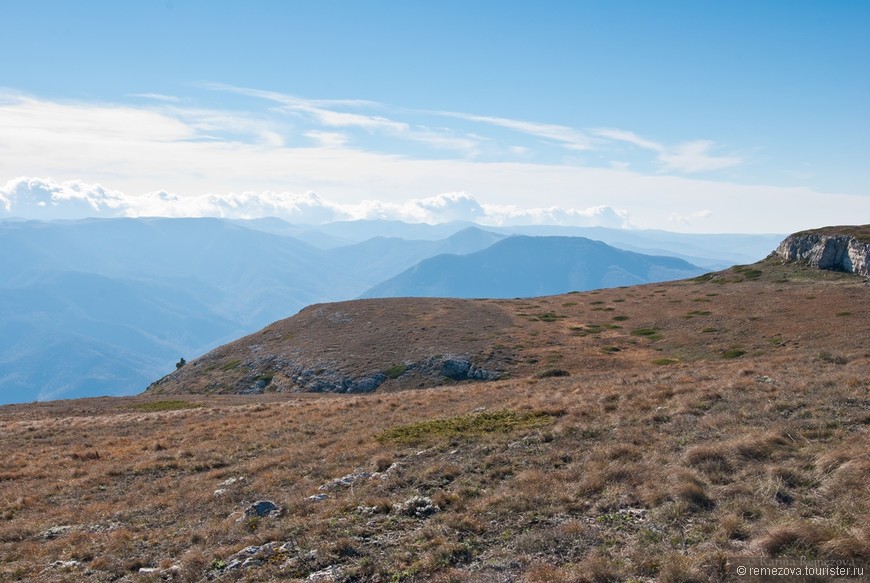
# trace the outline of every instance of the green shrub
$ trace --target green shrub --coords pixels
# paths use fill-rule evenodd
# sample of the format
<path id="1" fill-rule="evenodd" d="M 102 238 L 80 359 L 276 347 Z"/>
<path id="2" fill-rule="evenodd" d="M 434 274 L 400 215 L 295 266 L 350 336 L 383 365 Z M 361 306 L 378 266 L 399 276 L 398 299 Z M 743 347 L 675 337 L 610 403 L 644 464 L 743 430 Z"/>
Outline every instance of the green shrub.
<path id="1" fill-rule="evenodd" d="M 391 379 L 395 379 L 403 375 L 407 371 L 408 367 L 406 364 L 402 363 L 393 366 L 383 371 L 384 375 Z"/>
<path id="2" fill-rule="evenodd" d="M 697 316 L 706 316 L 711 315 L 712 312 L 704 310 L 694 310 L 687 313 L 687 317 L 689 318 Z"/>
<path id="3" fill-rule="evenodd" d="M 540 372 L 535 375 L 538 378 L 565 377 L 570 376 L 569 372 L 562 369 L 552 368 Z"/>
<path id="4" fill-rule="evenodd" d="M 656 328 L 650 327 L 645 327 L 643 328 L 639 328 L 631 331 L 631 335 L 650 338 L 651 339 L 656 339 L 661 337 L 660 331 Z"/>

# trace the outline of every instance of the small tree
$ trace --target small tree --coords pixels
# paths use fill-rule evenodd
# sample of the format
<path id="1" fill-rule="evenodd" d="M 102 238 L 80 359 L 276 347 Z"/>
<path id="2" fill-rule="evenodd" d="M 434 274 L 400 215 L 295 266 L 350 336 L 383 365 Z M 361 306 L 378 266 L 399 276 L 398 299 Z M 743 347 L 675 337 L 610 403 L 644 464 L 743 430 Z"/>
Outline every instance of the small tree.
<path id="1" fill-rule="evenodd" d="M 176 364 L 176 369 L 180 369 L 182 367 L 186 364 L 186 360 L 182 357 Z"/>

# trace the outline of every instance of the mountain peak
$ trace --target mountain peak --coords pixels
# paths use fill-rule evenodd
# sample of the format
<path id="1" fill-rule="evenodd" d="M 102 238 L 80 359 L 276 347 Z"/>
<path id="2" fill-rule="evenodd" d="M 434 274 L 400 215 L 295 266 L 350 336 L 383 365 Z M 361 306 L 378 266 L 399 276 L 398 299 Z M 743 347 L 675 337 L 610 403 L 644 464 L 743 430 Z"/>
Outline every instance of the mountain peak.
<path id="1" fill-rule="evenodd" d="M 430 258 L 367 291 L 362 297 L 400 297 L 404 296 L 482 298 L 530 297 L 683 278 L 701 274 L 704 270 L 680 259 L 647 255 L 621 250 L 601 242 L 581 237 L 513 235 L 500 240 L 482 250 L 460 256 L 442 255 Z"/>

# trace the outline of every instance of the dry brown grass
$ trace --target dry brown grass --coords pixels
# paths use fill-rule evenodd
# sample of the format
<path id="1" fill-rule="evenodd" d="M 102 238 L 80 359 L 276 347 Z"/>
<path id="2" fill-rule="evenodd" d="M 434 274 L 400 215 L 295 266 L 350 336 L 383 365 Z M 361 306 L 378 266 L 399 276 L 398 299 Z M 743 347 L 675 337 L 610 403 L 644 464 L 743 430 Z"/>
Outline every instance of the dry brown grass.
<path id="1" fill-rule="evenodd" d="M 857 278 L 780 271 L 764 264 L 765 276 L 735 283 L 740 271 L 718 276 L 731 283 L 688 282 L 498 303 L 501 309 L 533 314 L 552 312 L 568 317 L 507 327 L 505 338 L 522 358 L 511 379 L 487 383 L 447 383 L 438 389 L 353 395 L 271 394 L 248 396 L 173 395 L 198 407 L 156 405 L 157 395 L 0 407 L 3 455 L 0 459 L 0 581 L 205 580 L 300 580 L 331 567 L 346 581 L 721 581 L 727 557 L 752 555 L 860 558 L 870 555 L 870 469 L 867 287 Z M 594 323 L 592 308 L 614 306 L 636 326 L 656 327 L 661 338 L 633 337 L 628 329 L 606 329 L 580 337 L 569 328 Z M 241 549 L 274 541 L 289 544 L 255 566 L 234 571 L 220 570 Z M 245 517 L 244 510 L 256 500 L 272 500 L 282 508 L 279 516 Z M 535 378 L 555 350 L 571 376 Z M 439 510 L 424 516 L 401 510 L 414 495 L 428 498 Z M 319 486 L 360 471 L 373 475 L 322 491 Z M 741 359 L 720 359 L 720 351 L 736 343 L 748 350 Z M 845 365 L 814 358 L 822 350 L 849 355 Z M 680 358 L 680 363 L 663 368 L 650 362 L 662 353 Z M 710 315 L 683 318 L 697 300 Z M 384 439 L 409 426 L 415 439 Z M 473 430 L 481 420 L 496 423 L 495 430 Z M 141 567 L 162 569 L 162 575 L 137 575 Z M 619 352 L 603 353 L 602 345 L 623 347 Z M 720 333 L 701 333 L 712 321 Z"/>

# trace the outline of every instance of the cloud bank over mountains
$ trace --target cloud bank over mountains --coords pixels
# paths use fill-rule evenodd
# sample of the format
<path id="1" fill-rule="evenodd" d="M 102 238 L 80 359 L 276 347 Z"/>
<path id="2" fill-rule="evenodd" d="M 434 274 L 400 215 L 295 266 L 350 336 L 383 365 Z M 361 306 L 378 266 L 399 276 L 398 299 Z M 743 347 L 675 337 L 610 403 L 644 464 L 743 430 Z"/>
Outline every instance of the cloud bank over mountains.
<path id="1" fill-rule="evenodd" d="M 109 189 L 99 184 L 91 184 L 78 180 L 58 182 L 50 178 L 19 177 L 9 181 L 0 190 L 0 216 L 42 220 L 131 217 L 216 217 L 238 219 L 277 217 L 293 223 L 316 225 L 339 220 L 381 219 L 434 224 L 455 221 L 471 221 L 484 225 L 560 225 L 622 228 L 630 226 L 629 213 L 606 206 L 599 206 L 582 209 L 553 207 L 541 208 L 523 208 L 513 205 L 482 204 L 473 196 L 465 192 L 449 192 L 399 203 L 371 200 L 353 204 L 339 203 L 325 200 L 313 192 L 298 193 L 269 191 L 182 196 L 164 191 L 158 191 L 137 195 Z"/>
<path id="2" fill-rule="evenodd" d="M 127 104 L 54 100 L 0 91 L 0 216 L 52 219 L 90 216 L 249 217 L 276 216 L 292 222 L 316 224 L 337 220 L 379 218 L 434 223 L 460 219 L 487 225 L 540 224 L 649 228 L 690 232 L 786 233 L 823 224 L 843 224 L 870 213 L 870 197 L 864 192 L 822 192 L 805 185 L 776 184 L 774 179 L 756 180 L 761 167 L 750 144 L 739 149 L 695 136 L 657 136 L 611 127 L 573 127 L 566 124 L 455 112 L 404 108 L 363 100 L 313 100 L 273 92 L 211 84 L 193 88 L 200 102 L 211 103 L 217 96 L 233 100 L 218 107 L 201 106 L 191 97 L 147 93 L 129 94 Z"/>

